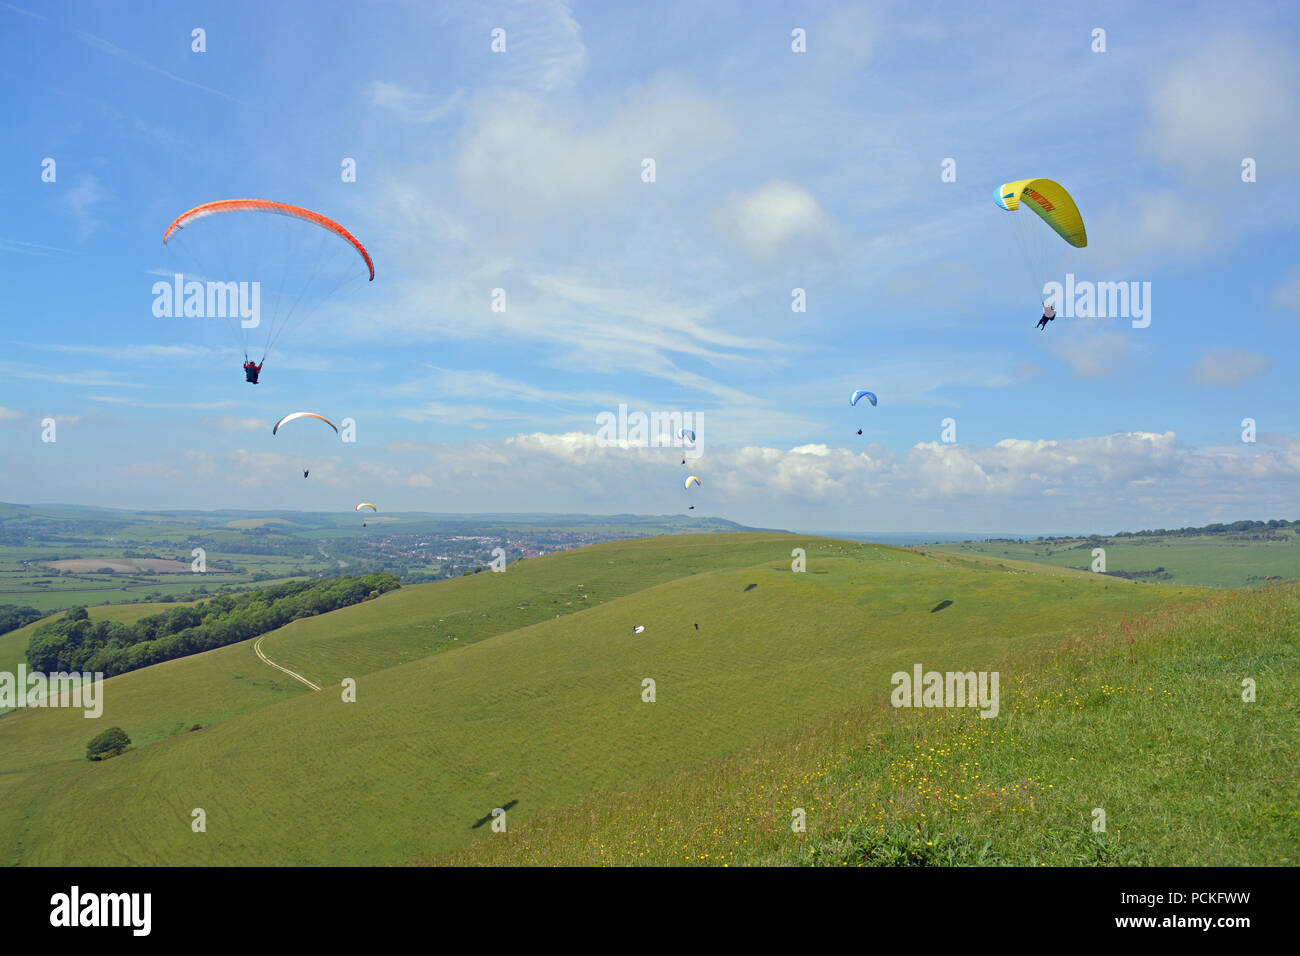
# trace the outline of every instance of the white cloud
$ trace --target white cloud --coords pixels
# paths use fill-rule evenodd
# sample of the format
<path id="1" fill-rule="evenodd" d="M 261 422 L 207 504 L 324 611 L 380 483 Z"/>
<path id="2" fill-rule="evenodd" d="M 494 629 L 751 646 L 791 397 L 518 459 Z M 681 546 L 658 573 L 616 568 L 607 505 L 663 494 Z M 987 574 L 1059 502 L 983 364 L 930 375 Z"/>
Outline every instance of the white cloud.
<path id="1" fill-rule="evenodd" d="M 739 245 L 756 258 L 766 261 L 786 252 L 797 242 L 829 243 L 832 232 L 830 220 L 810 192 L 797 184 L 775 179 L 748 193 L 732 196 L 717 213 L 719 224 Z"/>
<path id="2" fill-rule="evenodd" d="M 1239 348 L 1218 348 L 1205 353 L 1190 369 L 1188 375 L 1191 380 L 1199 384 L 1237 386 L 1250 379 L 1265 373 L 1272 365 L 1271 360 L 1265 356 Z"/>
<path id="3" fill-rule="evenodd" d="M 733 136 L 732 122 L 719 104 L 673 78 L 663 76 L 641 89 L 624 90 L 611 104 L 589 103 L 583 109 L 562 107 L 552 101 L 522 92 L 500 92 L 475 103 L 469 114 L 472 120 L 455 166 L 466 198 L 484 208 L 509 214 L 513 230 L 525 225 L 554 227 L 555 221 L 567 221 L 575 208 L 583 209 L 583 221 L 603 222 L 606 205 L 616 198 L 663 189 L 664 177 L 685 177 L 712 159 Z M 643 158 L 655 159 L 660 182 L 651 184 L 640 181 Z M 592 123 L 591 116 L 604 117 L 602 122 Z"/>
<path id="4" fill-rule="evenodd" d="M 992 445 L 918 443 L 901 457 L 873 444 L 859 451 L 813 443 L 787 449 L 758 445 L 733 448 L 706 447 L 703 457 L 688 464 L 705 482 L 690 494 L 699 514 L 720 515 L 750 524 L 772 524 L 772 514 L 813 516 L 825 528 L 828 514 L 843 528 L 977 528 L 987 520 L 992 530 L 1008 530 L 1032 522 L 1047 530 L 1071 519 L 1094 527 L 1112 515 L 1117 527 L 1148 527 L 1155 515 L 1211 513 L 1236 503 L 1250 513 L 1282 513 L 1300 490 L 1300 440 L 1279 435 L 1265 448 L 1201 451 L 1181 445 L 1174 433 L 1133 432 L 1066 440 L 1004 439 Z M 477 510 L 507 493 L 513 510 L 660 513 L 685 509 L 681 466 L 673 449 L 601 447 L 591 433 L 521 434 L 503 442 L 425 445 L 389 450 L 410 455 L 439 478 L 441 510 Z M 405 482 L 408 472 L 393 469 L 394 483 Z M 529 476 L 526 487 L 517 483 L 520 474 Z"/>
<path id="5" fill-rule="evenodd" d="M 1270 295 L 1268 302 L 1269 308 L 1280 308 L 1295 312 L 1300 313 L 1300 269 L 1284 280 Z"/>
<path id="6" fill-rule="evenodd" d="M 1128 359 L 1131 347 L 1129 337 L 1122 333 L 1110 331 L 1093 332 L 1085 330 L 1078 333 L 1072 333 L 1069 339 L 1062 342 L 1054 342 L 1050 349 L 1055 356 L 1069 365 L 1075 378 L 1084 380 L 1101 378 L 1121 372 Z"/>
<path id="7" fill-rule="evenodd" d="M 1300 168 L 1300 74 L 1294 53 L 1288 46 L 1260 38 L 1219 34 L 1181 61 L 1163 70 L 1156 80 L 1150 97 L 1150 125 L 1140 141 L 1146 150 L 1161 161 L 1181 171 L 1192 182 L 1207 184 L 1229 182 L 1240 188 L 1251 188 L 1240 183 L 1241 161 L 1251 156 L 1261 163 L 1261 175 L 1276 176 L 1294 175 Z"/>
<path id="8" fill-rule="evenodd" d="M 264 419 L 256 418 L 242 418 L 231 416 L 223 416 L 206 420 L 204 425 L 225 433 L 254 432 L 266 429 L 268 424 Z"/>

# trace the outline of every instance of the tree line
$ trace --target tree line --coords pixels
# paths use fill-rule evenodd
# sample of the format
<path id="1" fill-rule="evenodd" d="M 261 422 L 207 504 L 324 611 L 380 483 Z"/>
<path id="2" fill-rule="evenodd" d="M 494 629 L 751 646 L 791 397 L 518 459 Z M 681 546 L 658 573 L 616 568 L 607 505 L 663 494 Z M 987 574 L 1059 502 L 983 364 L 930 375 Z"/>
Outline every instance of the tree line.
<path id="1" fill-rule="evenodd" d="M 401 586 L 397 578 L 384 572 L 357 576 L 347 576 L 319 581 L 291 581 L 262 590 L 222 596 L 141 619 L 133 624 L 103 620 L 91 621 L 84 607 L 72 608 L 62 619 L 39 628 L 31 639 L 25 652 L 29 667 L 46 673 L 82 671 L 101 672 L 107 677 L 253 638 L 300 619 L 358 604 Z"/>
<path id="2" fill-rule="evenodd" d="M 23 627 L 42 617 L 47 613 L 28 606 L 8 605 L 0 605 L 0 634 Z"/>

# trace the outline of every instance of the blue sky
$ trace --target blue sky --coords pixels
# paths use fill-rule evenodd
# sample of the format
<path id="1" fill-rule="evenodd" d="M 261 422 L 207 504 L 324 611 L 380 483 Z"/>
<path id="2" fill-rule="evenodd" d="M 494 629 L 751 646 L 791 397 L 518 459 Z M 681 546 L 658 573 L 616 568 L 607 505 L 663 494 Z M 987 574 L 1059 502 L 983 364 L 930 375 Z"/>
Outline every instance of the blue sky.
<path id="1" fill-rule="evenodd" d="M 596 416 L 605 411 L 685 411 L 701 416 L 696 511 L 762 526 L 843 530 L 1098 531 L 1299 515 L 1300 429 L 1295 381 L 1300 305 L 1300 17 L 1294 4 L 796 4 L 0 3 L 0 71 L 8 91 L 0 165 L 0 448 L 0 500 L 128 507 L 344 510 L 365 499 L 386 510 L 662 513 L 685 510 L 684 470 L 674 449 L 607 447 L 597 441 Z M 154 317 L 152 285 L 178 266 L 161 233 L 178 213 L 205 201 L 248 195 L 314 208 L 348 227 L 373 254 L 377 275 L 314 307 L 271 354 L 257 388 L 243 383 L 238 345 L 203 320 Z M 1048 245 L 1047 279 L 1151 283 L 1151 320 L 1064 317 L 1037 332 L 1038 299 L 993 188 L 1031 175 L 1057 179 L 1075 196 L 1088 226 L 1088 249 Z M 271 422 L 300 408 L 357 421 L 357 443 L 270 435 Z M 855 387 L 878 393 L 879 407 L 847 406 Z M 41 442 L 43 418 L 57 422 L 57 442 Z M 191 52 L 193 28 L 206 30 L 206 53 Z M 807 312 L 791 312 L 794 288 L 806 290 Z M 1257 422 L 1257 441 L 1242 442 L 1242 419 Z M 493 29 L 505 30 L 506 52 L 491 52 Z M 807 52 L 791 51 L 794 29 L 806 31 Z M 655 159 L 655 182 L 642 182 L 643 158 Z M 1254 159 L 1257 181 L 1242 182 L 1243 159 Z M 490 309 L 496 288 L 506 290 L 506 312 Z M 339 176 L 344 159 L 356 161 L 355 183 Z M 955 160 L 956 182 L 941 181 L 944 160 Z M 950 417 L 957 441 L 940 441 Z"/>

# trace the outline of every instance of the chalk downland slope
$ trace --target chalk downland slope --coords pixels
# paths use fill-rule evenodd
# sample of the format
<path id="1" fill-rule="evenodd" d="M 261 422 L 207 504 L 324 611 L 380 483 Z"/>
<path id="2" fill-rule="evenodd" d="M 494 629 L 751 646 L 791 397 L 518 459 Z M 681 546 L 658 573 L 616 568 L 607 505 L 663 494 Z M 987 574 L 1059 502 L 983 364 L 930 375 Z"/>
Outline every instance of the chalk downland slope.
<path id="1" fill-rule="evenodd" d="M 400 864 L 433 860 L 487 834 L 473 823 L 513 799 L 512 820 L 523 822 L 563 811 L 595 793 L 632 793 L 674 774 L 704 772 L 767 741 L 782 739 L 889 696 L 889 674 L 917 663 L 934 670 L 1002 670 L 1003 688 L 1043 663 L 1033 654 L 1075 635 L 1116 628 L 1121 619 L 1203 593 L 1016 563 L 782 534 L 717 534 L 614 542 L 519 563 L 508 570 L 401 590 L 349 609 L 293 623 L 262 642 L 266 656 L 323 686 L 318 693 L 257 661 L 248 642 L 138 671 L 105 682 L 104 717 L 93 722 L 70 710 L 19 711 L 0 720 L 0 853 L 18 864 Z M 83 759 L 86 741 L 113 724 L 126 730 L 136 747 L 118 758 L 93 764 Z M 791 549 L 807 549 L 807 573 L 791 573 Z M 343 703 L 340 681 L 356 680 L 356 703 Z M 191 832 L 194 809 L 206 814 L 207 833 Z M 654 682 L 656 703 L 642 702 L 647 679 Z"/>

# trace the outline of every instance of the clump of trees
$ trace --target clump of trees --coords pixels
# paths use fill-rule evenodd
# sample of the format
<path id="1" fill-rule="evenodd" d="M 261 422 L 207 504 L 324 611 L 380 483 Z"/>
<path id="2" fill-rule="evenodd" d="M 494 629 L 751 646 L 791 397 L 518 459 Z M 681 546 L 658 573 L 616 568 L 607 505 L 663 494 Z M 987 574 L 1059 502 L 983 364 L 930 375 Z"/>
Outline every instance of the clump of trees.
<path id="1" fill-rule="evenodd" d="M 1119 532 L 1114 537 L 1182 536 L 1191 535 L 1220 534 L 1269 531 L 1275 531 L 1291 528 L 1300 528 L 1300 521 L 1289 521 L 1285 519 L 1273 519 L 1268 521 L 1244 520 L 1228 523 L 1213 523 L 1200 528 L 1186 527 L 1179 529 L 1161 529 L 1133 532 Z"/>
<path id="2" fill-rule="evenodd" d="M 386 572 L 313 581 L 287 582 L 264 590 L 219 596 L 188 607 L 180 607 L 128 624 L 104 620 L 91 622 L 85 608 L 72 608 L 62 619 L 38 628 L 29 643 L 25 653 L 30 668 L 48 673 L 82 671 L 100 672 L 109 677 L 160 662 L 186 656 L 256 637 L 296 620 L 357 604 L 400 587 L 398 579 Z"/>
<path id="3" fill-rule="evenodd" d="M 93 761 L 108 759 L 122 753 L 130 746 L 131 742 L 127 734 L 119 727 L 114 726 L 106 730 L 91 740 L 87 747 L 87 759 Z"/>
<path id="4" fill-rule="evenodd" d="M 40 619 L 46 613 L 31 607 L 14 605 L 0 605 L 0 634 L 15 630 Z"/>

